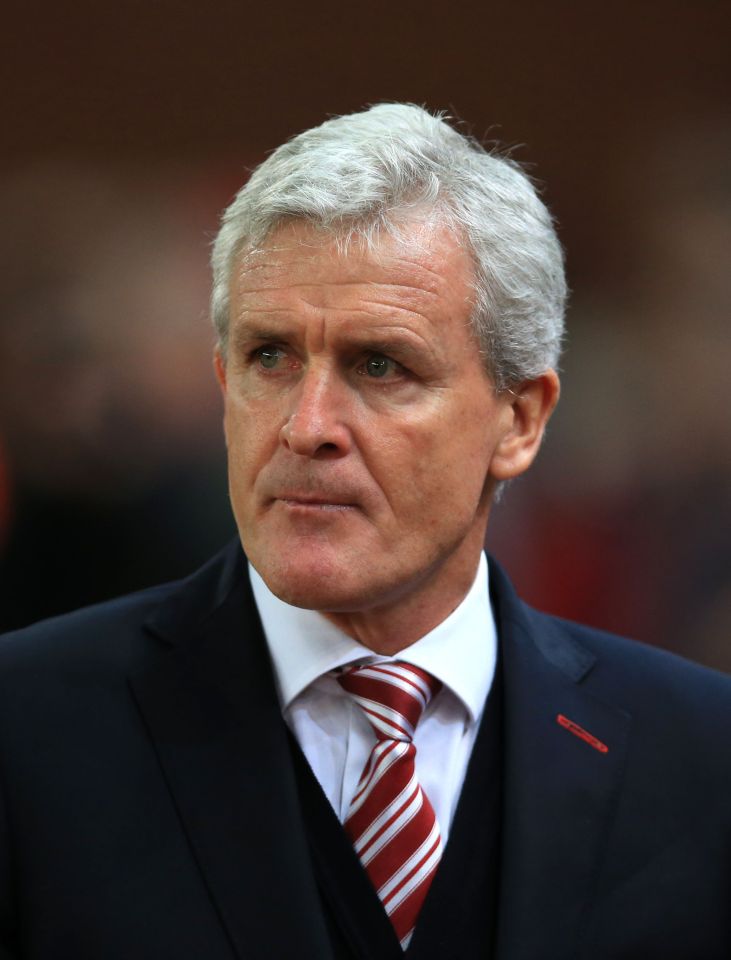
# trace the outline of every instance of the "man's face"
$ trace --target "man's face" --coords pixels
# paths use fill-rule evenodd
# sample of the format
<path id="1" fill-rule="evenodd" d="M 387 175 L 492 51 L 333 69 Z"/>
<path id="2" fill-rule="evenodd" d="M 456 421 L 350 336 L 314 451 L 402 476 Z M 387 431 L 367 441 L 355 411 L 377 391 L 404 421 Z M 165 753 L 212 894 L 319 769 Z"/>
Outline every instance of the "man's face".
<path id="1" fill-rule="evenodd" d="M 344 255 L 334 242 L 301 222 L 277 230 L 260 251 L 235 269 L 231 291 L 231 326 L 227 364 L 217 361 L 224 392 L 231 498 L 243 546 L 253 564 L 273 592 L 291 604 L 326 611 L 364 612 L 417 597 L 442 598 L 451 611 L 472 582 L 484 536 L 493 484 L 491 468 L 494 453 L 509 424 L 509 402 L 495 394 L 470 326 L 472 265 L 469 256 L 445 228 L 415 223 L 400 240 L 385 235 L 370 252 L 357 241 Z"/>

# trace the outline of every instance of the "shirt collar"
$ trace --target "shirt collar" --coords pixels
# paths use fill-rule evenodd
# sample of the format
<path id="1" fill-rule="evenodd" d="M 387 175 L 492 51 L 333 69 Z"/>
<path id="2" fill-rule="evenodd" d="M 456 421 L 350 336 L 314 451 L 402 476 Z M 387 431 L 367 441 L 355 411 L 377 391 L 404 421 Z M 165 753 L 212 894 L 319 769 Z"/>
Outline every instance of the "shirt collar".
<path id="1" fill-rule="evenodd" d="M 420 667 L 436 677 L 455 694 L 464 705 L 473 723 L 480 715 L 494 676 L 497 650 L 496 627 L 489 600 L 487 559 L 482 552 L 474 582 L 462 602 L 442 623 L 394 657 L 381 657 L 346 635 L 318 612 L 291 606 L 274 595 L 250 564 L 249 571 L 254 595 L 272 660 L 282 709 L 286 710 L 297 696 L 321 675 L 341 666 L 357 661 L 379 661 L 397 659 Z"/>

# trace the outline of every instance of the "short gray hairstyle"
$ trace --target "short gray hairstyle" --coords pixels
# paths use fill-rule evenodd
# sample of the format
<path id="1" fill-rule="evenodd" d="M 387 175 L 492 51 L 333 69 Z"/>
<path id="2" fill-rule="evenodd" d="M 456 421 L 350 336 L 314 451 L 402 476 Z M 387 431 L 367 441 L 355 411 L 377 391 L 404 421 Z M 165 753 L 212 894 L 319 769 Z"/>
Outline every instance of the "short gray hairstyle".
<path id="1" fill-rule="evenodd" d="M 398 235 L 398 226 L 411 216 L 430 214 L 468 242 L 475 263 L 473 327 L 497 390 L 534 378 L 559 362 L 566 294 L 563 255 L 550 214 L 527 175 L 515 162 L 485 147 L 447 123 L 443 114 L 433 115 L 417 105 L 385 103 L 351 115 L 337 117 L 304 132 L 279 147 L 254 172 L 226 210 L 212 250 L 213 283 L 211 309 L 222 352 L 226 354 L 229 319 L 229 282 L 237 255 L 258 248 L 277 227 L 293 219 L 308 222 L 338 237 L 360 236 L 371 242 L 381 228 Z"/>

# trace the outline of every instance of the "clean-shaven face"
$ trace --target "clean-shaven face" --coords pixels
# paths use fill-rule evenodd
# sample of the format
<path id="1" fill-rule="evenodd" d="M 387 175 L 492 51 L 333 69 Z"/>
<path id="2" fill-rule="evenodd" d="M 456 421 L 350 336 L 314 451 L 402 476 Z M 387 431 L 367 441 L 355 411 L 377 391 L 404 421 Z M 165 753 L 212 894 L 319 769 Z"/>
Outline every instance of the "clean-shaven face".
<path id="1" fill-rule="evenodd" d="M 219 359 L 219 374 L 224 388 L 231 499 L 244 550 L 271 590 L 290 604 L 326 611 L 367 611 L 404 602 L 442 598 L 451 610 L 471 583 L 482 546 L 489 508 L 492 456 L 509 423 L 509 403 L 495 394 L 470 326 L 472 265 L 468 253 L 444 227 L 415 223 L 400 239 L 384 235 L 371 250 L 356 241 L 344 254 L 334 241 L 301 222 L 281 227 L 254 256 L 241 259 L 232 278 L 230 339 L 225 365 Z"/>

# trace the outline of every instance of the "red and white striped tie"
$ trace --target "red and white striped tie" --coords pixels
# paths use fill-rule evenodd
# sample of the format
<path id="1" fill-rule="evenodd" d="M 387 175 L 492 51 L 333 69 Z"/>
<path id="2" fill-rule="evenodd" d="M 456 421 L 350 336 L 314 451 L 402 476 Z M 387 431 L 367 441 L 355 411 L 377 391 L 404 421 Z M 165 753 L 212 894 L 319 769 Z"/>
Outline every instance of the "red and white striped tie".
<path id="1" fill-rule="evenodd" d="M 364 711 L 378 739 L 367 762 L 348 811 L 344 826 L 388 914 L 403 949 L 408 946 L 419 913 L 441 857 L 442 845 L 438 822 L 431 804 L 418 783 L 415 767 L 416 749 L 412 741 L 417 723 L 430 700 L 441 687 L 441 683 L 423 670 L 406 663 L 390 662 L 346 669 L 338 677 L 339 682 Z"/>

